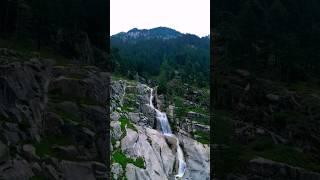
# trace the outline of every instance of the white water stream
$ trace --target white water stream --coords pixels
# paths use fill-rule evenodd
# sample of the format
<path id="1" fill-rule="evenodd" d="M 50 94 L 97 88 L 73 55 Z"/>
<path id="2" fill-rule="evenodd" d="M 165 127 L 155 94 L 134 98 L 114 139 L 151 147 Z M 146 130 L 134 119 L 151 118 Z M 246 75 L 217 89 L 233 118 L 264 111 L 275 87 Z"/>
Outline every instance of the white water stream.
<path id="1" fill-rule="evenodd" d="M 157 119 L 161 126 L 161 130 L 164 136 L 167 136 L 172 137 L 176 139 L 177 155 L 177 156 L 179 163 L 178 174 L 175 175 L 175 178 L 182 178 L 185 172 L 186 168 L 186 164 L 184 159 L 184 155 L 182 150 L 179 144 L 179 140 L 178 139 L 172 132 L 167 118 L 166 113 L 160 111 L 154 107 L 153 102 L 152 102 L 154 97 L 153 94 L 153 90 L 151 87 L 150 90 L 151 88 L 149 104 L 156 112 L 156 119 Z"/>

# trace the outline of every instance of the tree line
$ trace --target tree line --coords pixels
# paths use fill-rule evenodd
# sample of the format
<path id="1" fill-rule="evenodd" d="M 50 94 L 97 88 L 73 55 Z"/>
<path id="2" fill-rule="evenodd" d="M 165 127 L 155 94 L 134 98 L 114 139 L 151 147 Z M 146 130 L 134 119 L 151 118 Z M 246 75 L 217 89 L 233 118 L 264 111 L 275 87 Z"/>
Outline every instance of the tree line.
<path id="1" fill-rule="evenodd" d="M 100 0 L 2 0 L 0 3 L 0 38 L 14 40 L 30 40 L 33 44 L 39 50 L 44 47 L 52 47 L 60 50 L 61 53 L 67 55 L 72 54 L 72 42 L 77 40 L 81 42 L 82 35 L 87 36 L 92 44 L 96 47 L 103 49 L 105 51 L 107 47 L 107 43 L 106 39 L 108 36 L 107 32 L 109 32 L 108 21 L 109 16 L 107 8 L 108 8 L 108 1 Z M 64 34 L 63 38 L 65 38 L 63 43 L 57 44 L 59 40 L 59 34 L 63 32 Z"/>

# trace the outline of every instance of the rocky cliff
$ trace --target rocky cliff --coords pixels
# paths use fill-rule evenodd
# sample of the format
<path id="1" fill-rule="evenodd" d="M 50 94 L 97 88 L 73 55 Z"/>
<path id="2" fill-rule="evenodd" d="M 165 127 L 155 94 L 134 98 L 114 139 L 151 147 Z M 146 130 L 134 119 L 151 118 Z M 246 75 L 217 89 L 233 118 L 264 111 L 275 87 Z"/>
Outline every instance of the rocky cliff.
<path id="1" fill-rule="evenodd" d="M 172 142 L 172 139 L 165 138 L 159 130 L 159 123 L 156 119 L 156 113 L 154 109 L 149 106 L 150 89 L 147 85 L 132 81 L 118 79 L 112 82 L 111 91 L 111 119 L 112 175 L 113 179 L 121 179 L 125 177 L 129 180 L 154 180 L 173 179 L 177 172 L 177 167 L 176 148 Z M 187 168 L 183 179 L 210 179 L 209 171 L 210 173 L 209 146 L 201 143 L 195 140 L 190 133 L 184 131 L 182 128 L 176 127 L 175 133 L 178 138 L 186 160 Z M 166 110 L 169 118 L 174 116 L 169 116 L 175 113 L 175 108 L 171 105 L 166 108 L 163 98 L 155 92 L 156 99 L 154 103 L 159 109 Z M 171 119 L 173 122 L 175 119 Z"/>
<path id="2" fill-rule="evenodd" d="M 106 153 L 106 131 L 107 113 L 106 104 L 109 92 L 109 74 L 102 71 L 95 67 L 66 65 L 57 67 L 54 60 L 38 58 L 27 59 L 22 55 L 14 51 L 6 49 L 0 49 L 0 179 L 107 179 L 107 169 L 105 165 Z"/>

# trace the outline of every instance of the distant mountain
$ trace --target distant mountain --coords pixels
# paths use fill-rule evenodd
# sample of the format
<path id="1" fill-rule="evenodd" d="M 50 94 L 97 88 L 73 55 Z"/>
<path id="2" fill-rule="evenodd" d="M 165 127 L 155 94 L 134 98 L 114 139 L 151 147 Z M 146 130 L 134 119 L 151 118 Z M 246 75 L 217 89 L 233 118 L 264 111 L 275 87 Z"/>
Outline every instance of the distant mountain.
<path id="1" fill-rule="evenodd" d="M 178 37 L 182 35 L 184 35 L 183 34 L 173 29 L 165 27 L 156 27 L 158 28 L 148 29 L 140 29 L 134 28 L 128 31 L 127 33 L 123 32 L 117 34 L 112 36 L 111 38 L 114 39 L 116 38 L 122 40 L 122 41 L 131 40 L 135 40 L 154 39 L 170 39 Z"/>

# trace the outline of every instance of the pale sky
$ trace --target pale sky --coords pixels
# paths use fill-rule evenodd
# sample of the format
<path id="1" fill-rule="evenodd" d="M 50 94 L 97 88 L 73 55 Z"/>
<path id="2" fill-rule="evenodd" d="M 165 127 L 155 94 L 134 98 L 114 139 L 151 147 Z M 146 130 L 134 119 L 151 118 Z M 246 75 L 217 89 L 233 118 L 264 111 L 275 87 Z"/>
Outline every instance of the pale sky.
<path id="1" fill-rule="evenodd" d="M 126 32 L 133 28 L 144 29 L 148 29 L 157 27 L 162 26 L 172 28 L 183 33 L 189 33 L 194 34 L 201 36 L 209 35 L 210 31 L 210 0 L 110 0 L 110 9 L 111 13 L 110 22 L 110 31 L 111 35 L 121 32 Z"/>

